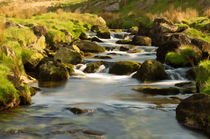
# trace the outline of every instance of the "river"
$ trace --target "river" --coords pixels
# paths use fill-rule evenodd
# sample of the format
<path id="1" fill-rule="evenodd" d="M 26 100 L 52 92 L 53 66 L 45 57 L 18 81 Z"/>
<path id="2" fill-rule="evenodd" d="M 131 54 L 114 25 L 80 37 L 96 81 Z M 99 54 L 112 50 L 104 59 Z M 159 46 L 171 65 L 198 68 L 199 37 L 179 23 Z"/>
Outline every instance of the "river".
<path id="1" fill-rule="evenodd" d="M 175 110 L 178 102 L 169 98 L 171 96 L 152 95 L 148 95 L 133 91 L 132 89 L 141 85 L 146 85 L 130 77 L 133 75 L 123 76 L 112 75 L 108 73 L 108 67 L 102 66 L 99 68 L 97 73 L 83 73 L 86 64 L 81 64 L 76 66 L 75 67 L 75 72 L 66 83 L 54 84 L 34 84 L 34 86 L 39 86 L 42 90 L 32 97 L 33 104 L 29 106 L 20 107 L 0 113 L 0 138 L 3 139 L 43 139 L 47 139 L 51 138 L 55 139 L 78 138 L 92 138 L 123 139 L 207 139 L 207 137 L 201 133 L 189 130 L 185 128 L 177 122 L 175 115 Z M 130 60 L 142 63 L 143 62 L 148 59 L 156 59 L 156 47 L 135 46 L 135 48 L 142 51 L 142 53 L 129 53 L 116 50 L 110 50 L 99 55 L 110 55 L 113 59 L 103 60 L 109 63 L 125 60 Z M 149 85 L 156 86 L 172 86 L 176 83 L 188 81 L 185 77 L 185 75 L 187 68 L 174 69 L 166 65 L 166 70 L 171 79 L 157 82 L 150 83 Z M 126 36 L 128 33 L 124 32 L 120 33 L 112 33 L 113 38 L 104 40 L 104 42 L 99 44 L 105 47 L 122 46 L 115 43 L 118 39 L 114 37 L 117 34 Z M 75 115 L 67 109 L 72 107 L 76 107 L 89 110 L 89 112 L 81 115 Z M 89 63 L 95 61 L 102 61 L 98 59 L 85 58 L 85 63 Z M 190 96 L 190 94 L 186 95 L 179 94 L 178 97 L 183 98 Z M 94 36 L 95 34 L 89 32 L 89 36 Z M 156 107 L 160 104 L 165 107 Z"/>

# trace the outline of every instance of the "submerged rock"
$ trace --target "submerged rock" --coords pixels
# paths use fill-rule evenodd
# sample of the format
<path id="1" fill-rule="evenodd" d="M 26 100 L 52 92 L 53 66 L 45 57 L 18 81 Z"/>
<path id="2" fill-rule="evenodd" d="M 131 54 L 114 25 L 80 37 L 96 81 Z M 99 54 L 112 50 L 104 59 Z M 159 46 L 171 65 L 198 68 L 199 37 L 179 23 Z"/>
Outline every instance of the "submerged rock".
<path id="1" fill-rule="evenodd" d="M 210 136 L 210 97 L 209 95 L 201 94 L 196 94 L 184 100 L 178 105 L 178 106 L 176 109 L 176 117 L 179 122 L 186 126 L 190 128 L 202 130 Z"/>
<path id="2" fill-rule="evenodd" d="M 90 39 L 92 40 L 90 41 L 95 42 L 104 42 L 97 37 L 94 37 Z"/>
<path id="3" fill-rule="evenodd" d="M 78 115 L 81 114 L 88 113 L 88 110 L 83 109 L 75 107 L 73 108 L 66 108 L 73 113 Z"/>
<path id="4" fill-rule="evenodd" d="M 119 61 L 121 62 L 116 62 L 114 65 L 110 67 L 109 73 L 119 75 L 127 75 L 132 73 L 138 70 L 139 70 L 139 69 L 141 65 L 139 63 L 131 61 Z"/>
<path id="5" fill-rule="evenodd" d="M 94 58 L 99 59 L 112 59 L 112 57 L 108 56 L 102 56 L 96 55 L 98 56 L 94 56 Z"/>
<path id="6" fill-rule="evenodd" d="M 141 66 L 141 67 L 133 77 L 138 79 L 144 82 L 151 81 L 155 81 L 160 80 L 167 79 L 167 74 L 166 74 L 164 66 L 159 62 L 155 60 L 148 60 L 144 62 Z"/>
<path id="7" fill-rule="evenodd" d="M 177 88 L 172 87 L 168 88 L 163 88 L 148 86 L 142 86 L 144 87 L 134 88 L 133 90 L 143 93 L 157 95 L 175 95 L 180 93 L 180 90 Z"/>
<path id="8" fill-rule="evenodd" d="M 100 66 L 104 64 L 104 62 L 102 61 L 98 62 L 88 64 L 84 71 L 86 73 L 95 73 L 100 67 Z"/>
<path id="9" fill-rule="evenodd" d="M 119 40 L 115 43 L 120 44 L 131 44 L 132 42 L 132 40 Z"/>
<path id="10" fill-rule="evenodd" d="M 97 53 L 105 52 L 105 48 L 93 42 L 88 41 L 84 40 L 79 40 L 81 41 L 76 41 L 75 43 L 78 47 L 78 48 L 84 52 L 88 52 Z"/>

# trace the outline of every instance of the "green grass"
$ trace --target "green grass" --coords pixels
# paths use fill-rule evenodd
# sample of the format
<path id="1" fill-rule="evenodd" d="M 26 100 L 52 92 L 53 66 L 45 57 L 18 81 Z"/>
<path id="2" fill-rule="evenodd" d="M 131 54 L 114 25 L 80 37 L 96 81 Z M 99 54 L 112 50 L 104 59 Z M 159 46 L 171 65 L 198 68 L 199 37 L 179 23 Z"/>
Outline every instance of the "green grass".
<path id="1" fill-rule="evenodd" d="M 198 68 L 197 67 L 196 74 L 196 82 L 201 83 L 200 89 L 201 93 L 210 94 L 210 60 L 203 60 L 205 61 L 201 61 Z"/>
<path id="2" fill-rule="evenodd" d="M 210 43 L 210 36 L 209 35 L 202 32 L 198 30 L 193 28 L 190 28 L 186 30 L 185 33 L 190 36 L 194 38 L 200 39 Z"/>

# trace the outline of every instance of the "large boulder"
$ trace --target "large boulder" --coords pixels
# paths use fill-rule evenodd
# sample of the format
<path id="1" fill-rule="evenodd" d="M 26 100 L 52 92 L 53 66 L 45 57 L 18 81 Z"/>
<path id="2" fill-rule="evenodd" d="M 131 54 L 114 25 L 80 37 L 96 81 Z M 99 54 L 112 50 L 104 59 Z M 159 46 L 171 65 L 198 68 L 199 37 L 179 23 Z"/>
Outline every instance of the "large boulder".
<path id="1" fill-rule="evenodd" d="M 119 75 L 127 75 L 132 73 L 136 71 L 140 68 L 140 64 L 136 62 L 130 61 L 119 61 L 121 62 L 117 62 L 112 66 L 110 68 L 109 73 Z"/>
<path id="2" fill-rule="evenodd" d="M 75 46 L 76 44 L 78 48 L 84 52 L 88 52 L 97 53 L 105 52 L 105 48 L 93 42 L 88 41 L 84 40 L 79 40 L 81 41 L 76 41 L 75 44 Z"/>
<path id="3" fill-rule="evenodd" d="M 59 61 L 63 63 L 74 64 L 78 64 L 83 62 L 83 58 L 84 58 L 80 53 L 74 50 L 67 48 L 60 48 L 56 53 L 54 57 L 55 62 L 56 61 Z"/>
<path id="4" fill-rule="evenodd" d="M 111 33 L 108 31 L 98 31 L 97 33 L 97 37 L 104 39 L 110 39 L 111 37 Z"/>
<path id="5" fill-rule="evenodd" d="M 152 41 L 151 38 L 144 36 L 135 36 L 132 41 L 133 44 L 136 45 L 147 46 L 151 46 L 152 45 Z"/>
<path id="6" fill-rule="evenodd" d="M 69 77 L 69 70 L 65 65 L 58 62 L 47 60 L 48 61 L 41 62 L 40 67 L 39 65 L 38 77 L 39 81 L 64 81 L 68 79 Z"/>
<path id="7" fill-rule="evenodd" d="M 84 71 L 86 73 L 93 73 L 97 72 L 100 67 L 101 66 L 105 63 L 103 61 L 99 61 L 101 62 L 98 62 L 87 64 L 87 66 Z"/>
<path id="8" fill-rule="evenodd" d="M 190 128 L 202 130 L 210 136 L 210 108 L 209 110 L 210 104 L 210 97 L 209 95 L 201 94 L 196 94 L 184 100 L 180 103 L 176 109 L 176 117 L 179 122 L 186 126 Z"/>
<path id="9" fill-rule="evenodd" d="M 155 60 L 148 60 L 144 62 L 141 66 L 141 67 L 133 77 L 138 79 L 144 82 L 151 81 L 155 81 L 160 80 L 167 79 L 167 74 L 166 74 L 164 66 L 159 62 Z"/>

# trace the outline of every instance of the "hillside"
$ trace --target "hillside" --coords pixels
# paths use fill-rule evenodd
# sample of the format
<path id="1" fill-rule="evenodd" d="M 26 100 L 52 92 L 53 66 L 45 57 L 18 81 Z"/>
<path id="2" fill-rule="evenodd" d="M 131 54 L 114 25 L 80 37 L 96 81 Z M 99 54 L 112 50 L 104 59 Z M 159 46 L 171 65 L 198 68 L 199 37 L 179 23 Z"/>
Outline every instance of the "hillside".
<path id="1" fill-rule="evenodd" d="M 89 1 L 83 0 L 79 0 L 78 3 L 72 3 L 71 0 L 66 2 L 60 3 L 49 9 L 54 11 L 59 8 L 67 11 L 84 12 L 88 12 L 97 14 L 103 17 L 111 28 L 129 28 L 138 25 L 140 22 L 145 24 L 149 24 L 154 18 L 158 16 L 162 16 L 167 17 L 176 21 L 180 21 L 185 18 L 196 16 L 204 14 L 208 16 L 210 12 L 206 10 L 208 10 L 210 6 L 210 0 L 190 0 L 185 1 L 181 0 L 87 0 Z"/>

